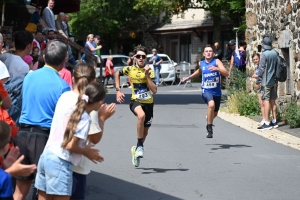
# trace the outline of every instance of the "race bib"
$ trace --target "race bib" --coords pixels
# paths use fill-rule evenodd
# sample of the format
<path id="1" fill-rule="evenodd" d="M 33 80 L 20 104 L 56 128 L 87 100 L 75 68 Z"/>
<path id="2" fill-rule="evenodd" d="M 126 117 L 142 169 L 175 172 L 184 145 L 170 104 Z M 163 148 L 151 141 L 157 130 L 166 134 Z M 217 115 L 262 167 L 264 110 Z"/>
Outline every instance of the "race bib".
<path id="1" fill-rule="evenodd" d="M 205 82 L 204 84 L 204 88 L 208 89 L 215 88 L 217 87 L 217 83 L 215 82 Z"/>
<path id="2" fill-rule="evenodd" d="M 150 92 L 146 89 L 148 88 L 143 88 L 145 89 L 140 89 L 135 91 L 135 95 L 136 99 L 142 100 L 146 100 L 151 98 Z"/>

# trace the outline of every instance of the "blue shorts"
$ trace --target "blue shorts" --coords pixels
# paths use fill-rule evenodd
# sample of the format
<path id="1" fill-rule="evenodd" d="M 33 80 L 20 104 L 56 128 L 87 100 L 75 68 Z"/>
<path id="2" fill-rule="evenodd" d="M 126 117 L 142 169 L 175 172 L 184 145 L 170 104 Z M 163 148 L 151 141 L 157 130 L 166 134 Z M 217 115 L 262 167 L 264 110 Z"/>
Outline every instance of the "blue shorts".
<path id="1" fill-rule="evenodd" d="M 57 195 L 71 196 L 72 192 L 72 163 L 67 161 L 60 158 L 49 150 L 45 150 L 40 157 L 37 168 L 37 173 L 35 181 L 35 187 L 39 190 L 46 192 L 46 194 Z"/>
<path id="2" fill-rule="evenodd" d="M 218 112 L 219 110 L 220 105 L 221 101 L 221 96 L 215 96 L 210 93 L 204 92 L 206 93 L 202 93 L 202 97 L 203 99 L 206 103 L 207 105 L 208 103 L 208 102 L 212 100 L 214 101 L 215 107 L 214 112 Z"/>
<path id="3" fill-rule="evenodd" d="M 84 200 L 85 199 L 86 187 L 86 179 L 87 175 L 83 174 L 78 174 L 80 173 L 73 172 L 73 186 L 71 199 L 77 199 Z"/>

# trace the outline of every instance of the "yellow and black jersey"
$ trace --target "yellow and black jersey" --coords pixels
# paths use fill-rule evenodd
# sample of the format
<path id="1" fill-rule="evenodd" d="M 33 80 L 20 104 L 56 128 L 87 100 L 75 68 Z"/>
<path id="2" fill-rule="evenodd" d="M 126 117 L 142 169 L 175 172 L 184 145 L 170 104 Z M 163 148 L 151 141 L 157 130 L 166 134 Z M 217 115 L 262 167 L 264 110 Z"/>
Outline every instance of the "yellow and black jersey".
<path id="1" fill-rule="evenodd" d="M 120 76 L 128 76 L 130 79 L 132 83 L 132 95 L 131 99 L 137 101 L 141 103 L 147 103 L 145 104 L 153 103 L 153 97 L 152 93 L 149 88 L 145 73 L 145 69 L 144 68 L 140 68 L 136 66 L 127 66 L 120 70 L 119 72 Z M 154 71 L 150 69 L 149 74 L 151 79 L 155 78 L 155 76 Z"/>

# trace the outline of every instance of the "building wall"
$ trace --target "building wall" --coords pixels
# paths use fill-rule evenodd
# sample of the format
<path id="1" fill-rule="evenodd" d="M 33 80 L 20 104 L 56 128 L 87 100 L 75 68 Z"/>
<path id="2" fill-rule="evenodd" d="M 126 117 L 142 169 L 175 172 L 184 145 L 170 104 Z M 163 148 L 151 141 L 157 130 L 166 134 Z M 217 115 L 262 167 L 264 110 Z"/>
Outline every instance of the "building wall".
<path id="1" fill-rule="evenodd" d="M 278 92 L 279 98 L 279 102 L 285 102 L 288 97 L 300 95 L 300 41 L 299 35 L 300 21 L 300 4 L 298 0 L 246 0 L 246 15 L 247 29 L 245 35 L 247 44 L 247 52 L 250 58 L 257 50 L 257 46 L 261 44 L 264 35 L 269 36 L 273 42 L 273 46 L 285 59 L 288 64 L 288 80 L 284 83 L 279 83 Z M 251 59 L 250 59 L 247 65 L 247 71 L 250 76 L 254 73 L 255 67 Z M 247 83 L 247 89 L 252 91 L 254 82 L 253 78 L 248 78 Z"/>

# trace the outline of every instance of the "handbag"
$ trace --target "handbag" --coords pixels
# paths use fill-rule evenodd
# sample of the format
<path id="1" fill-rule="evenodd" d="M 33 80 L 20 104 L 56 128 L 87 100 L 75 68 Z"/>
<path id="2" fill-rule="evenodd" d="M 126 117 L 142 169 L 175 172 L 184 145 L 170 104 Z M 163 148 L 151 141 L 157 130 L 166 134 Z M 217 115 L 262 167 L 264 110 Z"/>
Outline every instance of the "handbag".
<path id="1" fill-rule="evenodd" d="M 31 33 L 35 33 L 37 30 L 37 25 L 31 22 L 29 22 L 26 27 L 25 30 Z"/>

